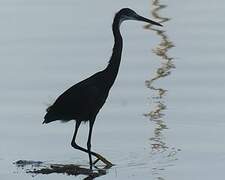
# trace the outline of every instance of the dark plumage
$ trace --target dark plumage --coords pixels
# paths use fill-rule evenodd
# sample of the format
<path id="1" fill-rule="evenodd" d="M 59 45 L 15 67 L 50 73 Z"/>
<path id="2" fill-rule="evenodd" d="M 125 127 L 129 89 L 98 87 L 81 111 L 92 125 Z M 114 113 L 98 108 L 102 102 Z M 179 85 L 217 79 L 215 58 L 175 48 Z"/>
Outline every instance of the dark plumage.
<path id="1" fill-rule="evenodd" d="M 113 52 L 107 67 L 103 70 L 80 82 L 76 84 L 67 90 L 61 95 L 57 99 L 47 110 L 47 113 L 44 118 L 45 119 L 43 123 L 48 123 L 57 120 L 61 120 L 66 122 L 72 120 L 76 120 L 76 125 L 74 135 L 71 144 L 73 147 L 89 154 L 90 168 L 92 168 L 92 160 L 91 155 L 98 156 L 96 157 L 100 158 L 97 153 L 91 151 L 91 137 L 93 125 L 97 114 L 104 104 L 108 96 L 109 91 L 113 84 L 117 76 L 120 64 L 123 44 L 122 37 L 119 29 L 121 23 L 125 20 L 133 20 L 144 21 L 156 25 L 161 26 L 161 24 L 150 20 L 138 15 L 132 10 L 128 8 L 121 9 L 115 16 L 112 27 L 113 31 L 114 39 L 114 43 Z M 83 148 L 76 144 L 75 140 L 79 126 L 82 121 L 89 121 L 90 126 L 88 139 L 87 144 L 87 149 Z"/>

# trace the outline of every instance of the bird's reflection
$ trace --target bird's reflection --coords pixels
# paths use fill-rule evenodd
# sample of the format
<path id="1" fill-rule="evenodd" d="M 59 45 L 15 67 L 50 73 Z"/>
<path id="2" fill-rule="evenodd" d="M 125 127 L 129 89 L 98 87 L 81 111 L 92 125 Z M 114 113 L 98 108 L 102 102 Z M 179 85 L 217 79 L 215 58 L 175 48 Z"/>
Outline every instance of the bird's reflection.
<path id="1" fill-rule="evenodd" d="M 159 44 L 152 50 L 156 55 L 160 57 L 161 62 L 160 67 L 156 69 L 155 76 L 151 79 L 146 81 L 146 86 L 152 90 L 154 90 L 154 97 L 152 97 L 154 106 L 152 110 L 145 115 L 150 118 L 151 121 L 155 123 L 156 126 L 154 130 L 154 135 L 150 138 L 151 144 L 151 150 L 153 161 L 156 161 L 152 170 L 153 175 L 155 175 L 156 179 L 164 180 L 165 179 L 161 174 L 162 169 L 163 171 L 168 166 L 173 165 L 174 160 L 176 160 L 176 154 L 180 150 L 167 144 L 165 135 L 162 133 L 167 129 L 168 129 L 164 112 L 166 108 L 166 103 L 164 99 L 166 95 L 167 90 L 163 88 L 154 86 L 154 82 L 155 82 L 171 74 L 171 70 L 175 68 L 173 61 L 173 57 L 168 54 L 169 49 L 173 48 L 174 46 L 173 42 L 169 38 L 164 30 L 160 30 L 152 27 L 151 25 L 148 25 L 143 28 L 149 29 L 155 32 L 159 36 L 161 40 Z M 160 11 L 168 6 L 161 4 L 159 0 L 152 0 L 152 8 L 151 12 L 155 19 L 159 19 L 160 23 L 166 22 L 170 20 L 170 18 L 160 16 Z"/>
<path id="2" fill-rule="evenodd" d="M 51 173 L 59 174 L 63 174 L 73 176 L 83 175 L 85 176 L 83 180 L 91 180 L 96 178 L 97 177 L 103 176 L 107 174 L 107 169 L 111 168 L 106 166 L 105 166 L 101 168 L 96 167 L 94 170 L 84 167 L 81 166 L 83 165 L 67 164 L 63 164 L 49 163 L 40 161 L 24 160 L 19 160 L 13 163 L 19 168 L 24 169 L 25 169 L 27 173 L 32 174 L 30 175 L 35 176 L 39 174 L 53 174 Z"/>

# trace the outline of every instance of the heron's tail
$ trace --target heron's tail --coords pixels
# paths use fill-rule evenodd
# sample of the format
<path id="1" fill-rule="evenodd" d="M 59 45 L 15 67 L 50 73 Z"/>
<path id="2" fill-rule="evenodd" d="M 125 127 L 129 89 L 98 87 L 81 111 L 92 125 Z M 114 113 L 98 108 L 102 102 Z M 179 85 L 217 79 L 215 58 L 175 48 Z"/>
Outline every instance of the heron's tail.
<path id="1" fill-rule="evenodd" d="M 52 109 L 51 106 L 47 108 L 47 112 L 44 118 L 43 124 L 45 124 L 49 123 L 58 119 L 56 115 Z"/>
<path id="2" fill-rule="evenodd" d="M 43 124 L 46 124 L 56 120 L 56 119 L 50 116 L 49 113 L 47 113 L 44 118 Z"/>

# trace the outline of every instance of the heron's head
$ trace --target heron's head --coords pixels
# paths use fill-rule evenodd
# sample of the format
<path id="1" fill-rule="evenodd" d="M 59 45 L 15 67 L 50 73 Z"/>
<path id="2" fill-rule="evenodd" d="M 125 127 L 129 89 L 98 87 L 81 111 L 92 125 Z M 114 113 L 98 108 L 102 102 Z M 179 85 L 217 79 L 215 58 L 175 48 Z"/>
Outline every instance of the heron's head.
<path id="1" fill-rule="evenodd" d="M 132 9 L 128 8 L 124 8 L 120 10 L 117 14 L 119 18 L 119 23 L 120 25 L 123 21 L 128 20 L 132 20 L 143 21 L 149 23 L 153 25 L 162 26 L 161 24 L 146 18 L 139 15 L 134 11 Z"/>

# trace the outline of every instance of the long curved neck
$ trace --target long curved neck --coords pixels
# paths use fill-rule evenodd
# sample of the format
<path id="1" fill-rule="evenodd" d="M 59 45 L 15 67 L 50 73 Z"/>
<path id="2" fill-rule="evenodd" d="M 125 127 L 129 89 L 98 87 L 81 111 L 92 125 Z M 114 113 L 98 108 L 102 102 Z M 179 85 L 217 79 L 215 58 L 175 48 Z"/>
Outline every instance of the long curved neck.
<path id="1" fill-rule="evenodd" d="M 123 43 L 123 40 L 120 31 L 120 16 L 119 18 L 117 14 L 114 19 L 112 27 L 114 38 L 114 43 L 112 55 L 109 62 L 107 67 L 106 68 L 107 73 L 108 71 L 108 76 L 110 77 L 111 83 L 110 85 L 111 87 L 114 82 L 118 73 L 119 68 L 121 59 Z"/>

